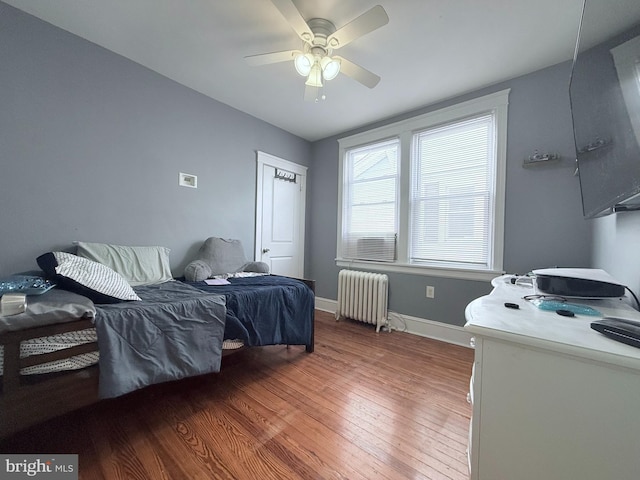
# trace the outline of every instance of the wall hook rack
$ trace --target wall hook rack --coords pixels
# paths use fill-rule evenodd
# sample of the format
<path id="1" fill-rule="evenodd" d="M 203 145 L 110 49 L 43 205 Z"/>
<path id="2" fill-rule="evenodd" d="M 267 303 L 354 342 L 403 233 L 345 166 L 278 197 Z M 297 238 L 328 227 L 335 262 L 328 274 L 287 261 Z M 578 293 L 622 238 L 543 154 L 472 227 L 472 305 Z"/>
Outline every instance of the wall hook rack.
<path id="1" fill-rule="evenodd" d="M 278 179 L 288 181 L 296 184 L 297 176 L 295 173 L 280 169 L 276 169 L 275 174 L 275 178 Z"/>
<path id="2" fill-rule="evenodd" d="M 529 166 L 535 164 L 537 164 L 554 160 L 558 160 L 560 158 L 558 154 L 552 153 L 540 153 L 536 149 L 533 154 L 526 158 L 523 163 L 523 166 Z"/>
<path id="3" fill-rule="evenodd" d="M 612 143 L 611 139 L 602 139 L 597 137 L 594 141 L 581 148 L 578 153 L 584 153 L 591 152 L 610 145 Z"/>

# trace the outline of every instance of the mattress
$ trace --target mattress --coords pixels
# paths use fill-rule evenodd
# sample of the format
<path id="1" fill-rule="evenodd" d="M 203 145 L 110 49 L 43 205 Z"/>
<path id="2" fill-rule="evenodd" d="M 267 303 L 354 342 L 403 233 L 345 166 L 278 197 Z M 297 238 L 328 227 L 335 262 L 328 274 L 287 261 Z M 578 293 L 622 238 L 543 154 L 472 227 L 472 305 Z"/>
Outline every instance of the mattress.
<path id="1" fill-rule="evenodd" d="M 97 337 L 95 327 L 83 330 L 75 331 L 51 336 L 32 339 L 21 342 L 20 351 L 20 357 L 24 358 L 40 354 L 48 353 L 80 345 L 97 341 Z M 98 351 L 76 355 L 65 359 L 48 362 L 43 364 L 26 367 L 20 370 L 20 374 L 27 375 L 50 373 L 62 371 L 77 370 L 96 364 L 99 358 Z M 0 375 L 3 371 L 4 359 L 3 347 L 0 346 Z"/>
<path id="2" fill-rule="evenodd" d="M 70 332 L 46 337 L 42 337 L 21 342 L 20 354 L 21 358 L 52 352 L 75 346 L 98 341 L 95 328 L 91 328 L 83 330 Z M 99 360 L 99 352 L 95 351 L 74 356 L 64 359 L 24 368 L 20 370 L 20 375 L 32 375 L 77 370 L 96 364 Z M 241 348 L 245 343 L 241 340 L 224 340 L 222 350 L 231 350 Z M 3 372 L 4 358 L 4 347 L 0 345 L 0 376 Z"/>

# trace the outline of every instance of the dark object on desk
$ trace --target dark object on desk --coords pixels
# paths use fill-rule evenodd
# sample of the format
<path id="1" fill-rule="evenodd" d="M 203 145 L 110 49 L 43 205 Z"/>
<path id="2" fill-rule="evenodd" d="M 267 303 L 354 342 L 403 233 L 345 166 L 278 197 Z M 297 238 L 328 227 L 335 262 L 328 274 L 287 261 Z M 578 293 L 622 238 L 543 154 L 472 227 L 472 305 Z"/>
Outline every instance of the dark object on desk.
<path id="1" fill-rule="evenodd" d="M 575 313 L 573 311 L 564 309 L 559 309 L 555 312 L 559 315 L 567 317 L 574 317 L 575 315 Z"/>
<path id="2" fill-rule="evenodd" d="M 547 273 L 536 275 L 536 287 L 541 293 L 569 297 L 596 298 L 612 298 L 624 296 L 625 292 L 624 286 L 613 283 L 613 280 L 609 282 L 584 278 L 580 278 L 558 275 L 553 275 L 553 273 Z M 547 270 L 547 272 L 552 272 L 552 270 Z"/>
<path id="3" fill-rule="evenodd" d="M 604 318 L 601 320 L 595 321 L 591 323 L 591 328 L 599 332 L 612 339 L 635 347 L 640 348 L 640 323 L 625 319 L 611 318 Z"/>
<path id="4" fill-rule="evenodd" d="M 518 309 L 520 308 L 518 304 L 507 302 L 503 305 L 507 308 L 514 309 Z"/>

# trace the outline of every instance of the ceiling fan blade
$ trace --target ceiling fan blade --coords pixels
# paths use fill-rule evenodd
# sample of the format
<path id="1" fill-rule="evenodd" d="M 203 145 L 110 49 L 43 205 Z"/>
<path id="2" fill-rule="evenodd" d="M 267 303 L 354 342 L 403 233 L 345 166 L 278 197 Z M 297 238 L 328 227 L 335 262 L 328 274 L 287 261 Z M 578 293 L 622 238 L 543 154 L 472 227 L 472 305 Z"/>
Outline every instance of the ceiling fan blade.
<path id="1" fill-rule="evenodd" d="M 364 85 L 370 88 L 374 88 L 379 82 L 381 78 L 377 75 L 362 67 L 341 57 L 334 56 L 333 59 L 339 59 L 340 63 L 340 72 L 350 77 Z"/>
<path id="2" fill-rule="evenodd" d="M 281 13 L 289 23 L 294 30 L 302 40 L 309 43 L 313 40 L 314 36 L 306 21 L 304 19 L 297 8 L 291 0 L 271 0 L 274 5 Z"/>
<path id="3" fill-rule="evenodd" d="M 283 51 L 248 56 L 244 57 L 247 63 L 251 66 L 258 66 L 275 63 L 283 62 L 293 60 L 295 55 L 302 52 L 298 50 L 291 50 L 287 51 Z"/>
<path id="4" fill-rule="evenodd" d="M 335 49 L 343 47 L 352 41 L 385 25 L 389 22 L 389 18 L 386 12 L 382 6 L 377 5 L 336 31 L 327 38 L 327 45 L 331 48 Z"/>

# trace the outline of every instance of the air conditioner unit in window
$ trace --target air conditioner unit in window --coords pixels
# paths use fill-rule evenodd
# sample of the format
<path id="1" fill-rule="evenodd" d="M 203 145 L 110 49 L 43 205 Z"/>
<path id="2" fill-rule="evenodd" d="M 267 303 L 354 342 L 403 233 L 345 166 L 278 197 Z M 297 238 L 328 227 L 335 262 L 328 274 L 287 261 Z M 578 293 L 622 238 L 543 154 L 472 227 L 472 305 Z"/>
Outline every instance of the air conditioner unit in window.
<path id="1" fill-rule="evenodd" d="M 355 258 L 363 260 L 369 260 L 393 262 L 396 258 L 396 236 L 382 236 L 380 237 L 365 237 L 357 239 Z"/>

